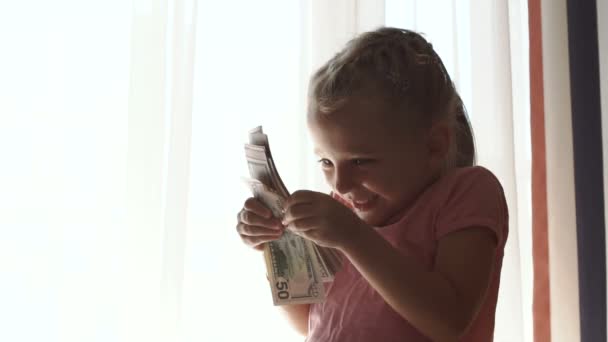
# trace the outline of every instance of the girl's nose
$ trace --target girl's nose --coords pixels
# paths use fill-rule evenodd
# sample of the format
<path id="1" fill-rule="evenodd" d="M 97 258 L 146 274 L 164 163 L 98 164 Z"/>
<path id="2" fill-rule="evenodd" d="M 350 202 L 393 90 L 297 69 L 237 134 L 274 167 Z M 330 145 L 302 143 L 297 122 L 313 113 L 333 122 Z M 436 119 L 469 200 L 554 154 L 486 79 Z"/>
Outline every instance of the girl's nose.
<path id="1" fill-rule="evenodd" d="M 334 174 L 333 185 L 334 190 L 341 194 L 346 194 L 351 191 L 355 183 L 354 178 L 352 171 L 347 168 L 339 168 L 341 169 L 336 168 L 336 170 Z"/>

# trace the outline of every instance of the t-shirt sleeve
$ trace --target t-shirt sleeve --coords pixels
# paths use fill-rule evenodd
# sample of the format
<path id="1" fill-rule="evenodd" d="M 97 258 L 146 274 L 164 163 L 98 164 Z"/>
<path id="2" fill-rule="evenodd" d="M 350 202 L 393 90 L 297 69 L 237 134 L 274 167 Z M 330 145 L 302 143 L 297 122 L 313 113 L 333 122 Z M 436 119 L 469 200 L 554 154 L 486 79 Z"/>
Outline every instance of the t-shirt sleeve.
<path id="1" fill-rule="evenodd" d="M 505 242 L 508 228 L 508 212 L 503 190 L 497 178 L 488 170 L 481 167 L 468 168 L 456 176 L 448 186 L 446 198 L 438 213 L 435 235 L 437 240 L 452 232 L 471 227 L 484 227 L 492 230 L 496 235 L 499 246 Z"/>

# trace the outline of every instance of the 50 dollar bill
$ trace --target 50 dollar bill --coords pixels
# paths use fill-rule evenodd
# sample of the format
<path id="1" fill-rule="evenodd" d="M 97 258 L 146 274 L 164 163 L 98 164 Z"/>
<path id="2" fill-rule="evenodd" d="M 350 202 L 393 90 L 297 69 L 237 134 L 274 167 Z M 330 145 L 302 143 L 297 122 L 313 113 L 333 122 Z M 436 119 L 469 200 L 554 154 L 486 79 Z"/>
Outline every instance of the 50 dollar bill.
<path id="1" fill-rule="evenodd" d="M 266 243 L 264 253 L 268 275 L 271 286 L 273 301 L 274 305 L 299 304 L 321 302 L 325 300 L 325 291 L 321 274 L 320 265 L 316 262 L 317 256 L 315 246 L 312 242 L 286 230 L 282 236 L 277 240 Z M 277 193 L 260 181 L 255 179 L 244 179 L 254 196 L 270 209 L 275 217 L 281 218 L 283 214 L 285 198 Z M 324 268 L 325 273 L 329 272 Z"/>

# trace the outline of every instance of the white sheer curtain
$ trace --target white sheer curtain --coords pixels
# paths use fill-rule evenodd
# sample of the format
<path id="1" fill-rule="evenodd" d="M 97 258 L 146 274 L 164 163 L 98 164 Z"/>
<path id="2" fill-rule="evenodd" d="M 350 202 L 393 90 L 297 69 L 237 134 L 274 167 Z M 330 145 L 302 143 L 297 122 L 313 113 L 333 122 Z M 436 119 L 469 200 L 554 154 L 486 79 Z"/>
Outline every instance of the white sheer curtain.
<path id="1" fill-rule="evenodd" d="M 0 2 L 0 75 L 0 153 L 3 157 L 0 179 L 0 341 L 173 341 L 177 318 L 178 291 L 183 250 L 176 241 L 185 227 L 184 211 L 188 185 L 184 172 L 188 170 L 191 84 L 187 80 L 192 75 L 191 46 L 193 4 L 186 1 L 149 0 L 88 2 L 62 0 Z"/>
<path id="2" fill-rule="evenodd" d="M 92 2 L 25 0 L 0 3 L 0 75 L 0 150 L 3 160 L 0 170 L 0 339 L 10 341 L 300 341 L 272 304 L 261 255 L 242 246 L 235 232 L 236 214 L 249 191 L 238 180 L 247 173 L 242 147 L 249 129 L 262 123 L 270 138 L 276 163 L 290 191 L 301 188 L 326 189 L 315 164 L 304 123 L 305 94 L 309 73 L 357 33 L 385 24 L 421 30 L 433 42 L 456 80 L 473 117 L 481 163 L 494 169 L 505 185 L 513 218 L 510 243 L 506 257 L 497 325 L 497 341 L 525 341 L 528 307 L 526 268 L 526 230 L 526 159 L 520 156 L 527 146 L 518 122 L 522 120 L 526 81 L 518 78 L 521 72 L 526 20 L 518 14 L 519 2 L 491 1 L 480 7 L 467 2 L 444 1 L 439 4 L 408 0 L 318 0 L 278 1 L 145 0 Z M 501 146 L 500 159 L 488 152 L 493 146 Z"/>
<path id="3" fill-rule="evenodd" d="M 182 317 L 182 341 L 275 341 L 302 340 L 291 329 L 273 306 L 261 254 L 244 246 L 236 233 L 236 215 L 249 193 L 240 177 L 248 175 L 243 148 L 249 129 L 261 124 L 269 135 L 274 157 L 287 186 L 291 189 L 303 187 L 302 178 L 303 128 L 300 124 L 301 110 L 302 44 L 302 5 L 297 1 L 267 0 L 263 1 L 202 1 L 198 3 L 196 50 L 196 61 L 193 90 L 191 174 Z"/>

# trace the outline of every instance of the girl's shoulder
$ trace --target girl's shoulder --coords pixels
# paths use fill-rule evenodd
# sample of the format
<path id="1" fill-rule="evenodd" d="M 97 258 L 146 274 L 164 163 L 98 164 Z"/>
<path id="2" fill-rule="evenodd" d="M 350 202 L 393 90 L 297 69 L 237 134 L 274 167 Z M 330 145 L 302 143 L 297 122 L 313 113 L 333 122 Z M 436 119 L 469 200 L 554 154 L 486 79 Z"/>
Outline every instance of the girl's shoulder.
<path id="1" fill-rule="evenodd" d="M 473 166 L 469 167 L 462 167 L 453 169 L 443 175 L 437 182 L 438 188 L 444 189 L 448 197 L 456 192 L 464 191 L 465 192 L 471 191 L 478 192 L 490 192 L 504 197 L 504 193 L 503 188 L 497 176 L 490 170 L 482 166 Z"/>
<path id="2" fill-rule="evenodd" d="M 490 170 L 483 166 L 475 165 L 476 166 L 454 168 L 447 172 L 445 174 L 443 177 L 454 178 L 456 179 L 461 178 L 474 178 L 481 177 L 481 178 L 485 177 L 492 178 L 496 181 L 498 181 L 498 179 L 494 173 Z"/>
<path id="3" fill-rule="evenodd" d="M 503 189 L 499 179 L 489 170 L 481 166 L 454 169 L 444 175 L 436 184 L 434 191 L 434 202 L 437 206 L 437 236 L 439 237 L 455 230 L 471 226 L 481 226 L 488 227 L 495 231 L 503 243 L 506 239 L 508 230 L 508 209 Z"/>

